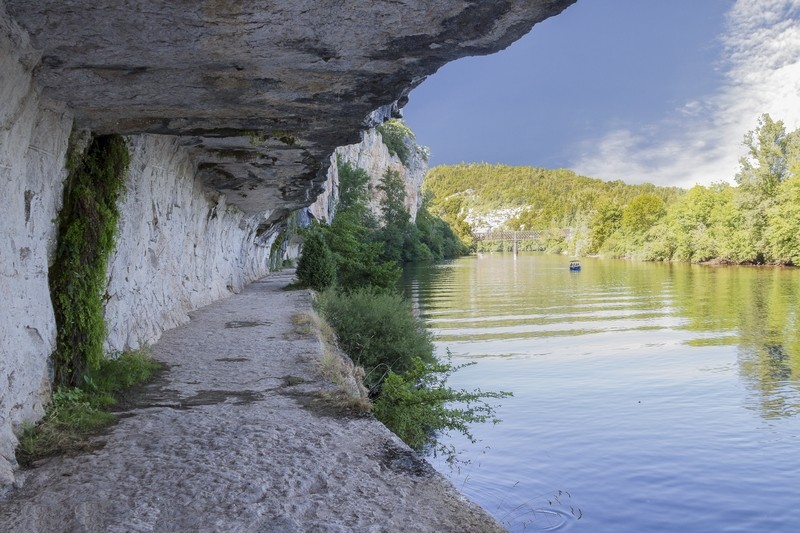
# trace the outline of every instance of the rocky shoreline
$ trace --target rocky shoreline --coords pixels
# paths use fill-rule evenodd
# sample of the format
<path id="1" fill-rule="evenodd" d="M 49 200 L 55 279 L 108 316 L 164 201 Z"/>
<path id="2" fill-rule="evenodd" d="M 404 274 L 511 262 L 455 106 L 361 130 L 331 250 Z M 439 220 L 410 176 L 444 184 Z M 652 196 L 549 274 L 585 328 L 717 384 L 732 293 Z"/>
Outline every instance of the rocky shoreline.
<path id="1" fill-rule="evenodd" d="M 15 487 L 0 502 L 0 530 L 11 532 L 105 531 L 334 532 L 418 531 L 423 532 L 505 532 L 489 514 L 466 498 L 375 419 L 331 409 L 320 396 L 333 387 L 320 376 L 321 343 L 316 336 L 298 333 L 291 316 L 311 310 L 309 292 L 280 290 L 292 280 L 289 272 L 271 275 L 246 287 L 243 292 L 191 313 L 191 323 L 168 331 L 153 347 L 153 356 L 170 368 L 161 377 L 126 400 L 120 422 L 96 439 L 96 449 L 90 453 L 47 460 L 18 475 Z"/>

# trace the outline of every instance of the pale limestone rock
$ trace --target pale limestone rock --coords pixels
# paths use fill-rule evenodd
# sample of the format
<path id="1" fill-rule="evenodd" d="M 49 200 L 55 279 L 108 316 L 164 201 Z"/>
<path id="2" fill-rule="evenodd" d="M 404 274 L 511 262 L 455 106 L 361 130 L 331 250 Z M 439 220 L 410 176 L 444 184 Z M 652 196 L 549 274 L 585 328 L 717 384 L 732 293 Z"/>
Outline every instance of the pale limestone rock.
<path id="1" fill-rule="evenodd" d="M 125 350 L 156 341 L 164 331 L 189 321 L 188 312 L 238 291 L 247 283 L 268 273 L 270 247 L 276 235 L 275 231 L 259 236 L 256 231 L 264 218 L 244 215 L 237 207 L 228 205 L 225 196 L 205 189 L 185 148 L 180 145 L 175 137 L 150 135 L 130 137 L 131 164 L 126 180 L 126 193 L 120 205 L 121 217 L 117 249 L 109 261 L 106 318 L 108 329 L 107 348 L 111 351 Z"/>
<path id="2" fill-rule="evenodd" d="M 369 114 L 398 100 L 402 104 L 410 90 L 447 62 L 460 57 L 487 54 L 504 48 L 529 31 L 533 24 L 560 12 L 576 0 L 483 1 L 439 0 L 420 2 L 366 2 L 359 0 L 224 1 L 100 0 L 5 0 L 9 12 L 29 33 L 36 49 L 43 53 L 37 78 L 47 93 L 65 101 L 74 109 L 79 126 L 103 133 L 149 133 L 178 135 L 190 149 L 205 181 L 250 215 L 270 209 L 276 219 L 289 211 L 309 205 L 321 190 L 330 155 L 336 147 L 357 142 L 359 130 L 369 125 Z"/>
<path id="3" fill-rule="evenodd" d="M 309 207 L 309 211 L 320 221 L 330 222 L 335 214 L 336 198 L 339 182 L 338 171 L 336 163 L 337 159 L 351 164 L 353 167 L 362 169 L 371 177 L 368 184 L 369 196 L 369 208 L 379 221 L 381 216 L 380 203 L 383 196 L 378 187 L 385 172 L 390 169 L 397 170 L 406 185 L 406 208 L 414 221 L 422 200 L 420 189 L 428 167 L 426 149 L 417 145 L 412 138 L 406 138 L 405 142 L 409 148 L 409 158 L 405 166 L 397 156 L 391 155 L 377 130 L 371 129 L 364 132 L 360 143 L 337 148 L 332 156 L 323 192 L 317 198 L 316 202 Z"/>
<path id="4" fill-rule="evenodd" d="M 43 404 L 49 400 L 49 376 L 48 359 L 55 343 L 55 327 L 48 283 L 48 267 L 55 240 L 55 219 L 61 200 L 61 184 L 65 176 L 64 161 L 72 119 L 64 107 L 42 97 L 32 80 L 31 71 L 36 54 L 28 47 L 25 34 L 15 24 L 0 16 L 0 129 L 0 196 L 3 202 L 3 213 L 0 217 L 0 487 L 12 481 L 11 467 L 15 465 L 14 450 L 17 443 L 13 430 L 26 420 L 35 420 L 43 414 Z"/>

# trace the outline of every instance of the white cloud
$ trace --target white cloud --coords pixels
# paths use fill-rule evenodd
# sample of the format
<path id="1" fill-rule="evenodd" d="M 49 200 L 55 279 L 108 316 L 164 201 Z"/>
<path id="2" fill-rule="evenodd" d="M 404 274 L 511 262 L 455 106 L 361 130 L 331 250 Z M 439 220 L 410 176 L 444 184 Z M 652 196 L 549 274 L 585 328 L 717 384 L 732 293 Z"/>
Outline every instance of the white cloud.
<path id="1" fill-rule="evenodd" d="M 738 157 L 743 154 L 742 140 L 745 133 L 755 127 L 759 116 L 766 112 L 774 118 L 783 120 L 789 130 L 800 128 L 800 0 L 738 0 L 727 14 L 725 35 L 721 36 L 724 47 L 725 81 L 718 91 L 706 99 L 689 101 L 677 109 L 674 117 L 648 126 L 614 130 L 599 140 L 585 141 L 579 149 L 580 157 L 571 167 L 585 175 L 636 182 L 648 182 L 685 186 L 722 180 L 732 181 L 738 167 Z"/>

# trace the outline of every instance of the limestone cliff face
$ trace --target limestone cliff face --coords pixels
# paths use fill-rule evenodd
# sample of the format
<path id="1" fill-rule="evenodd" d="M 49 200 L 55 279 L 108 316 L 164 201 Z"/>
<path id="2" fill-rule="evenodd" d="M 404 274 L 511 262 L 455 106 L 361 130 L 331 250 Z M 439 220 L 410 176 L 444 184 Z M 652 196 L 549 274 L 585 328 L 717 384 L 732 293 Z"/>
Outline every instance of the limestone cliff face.
<path id="1" fill-rule="evenodd" d="M 259 235 L 258 228 L 262 218 L 246 215 L 237 207 L 229 205 L 225 196 L 203 188 L 187 151 L 172 136 L 142 135 L 129 137 L 132 159 L 127 179 L 127 191 L 120 205 L 121 216 L 117 249 L 109 261 L 105 313 L 108 331 L 107 348 L 111 351 L 122 351 L 156 341 L 164 331 L 188 321 L 188 312 L 240 291 L 246 283 L 268 273 L 270 249 L 276 232 Z"/>
<path id="2" fill-rule="evenodd" d="M 267 273 L 270 246 L 288 213 L 311 204 L 328 183 L 336 184 L 328 172 L 334 148 L 358 142 L 360 132 L 397 113 L 409 91 L 451 59 L 502 50 L 538 22 L 561 11 L 576 0 L 380 2 L 349 0 L 251 0 L 247 2 L 212 0 L 91 0 L 0 0 L 0 193 L 4 207 L 0 227 L 0 487 L 13 481 L 15 430 L 24 421 L 36 421 L 48 399 L 56 329 L 47 281 L 64 183 L 68 140 L 73 129 L 125 135 L 132 154 L 116 252 L 109 263 L 105 316 L 109 331 L 107 346 L 112 352 L 155 340 L 166 329 L 186 320 L 190 310 L 238 290 L 244 283 Z M 346 157 L 395 165 L 373 133 L 367 133 L 365 148 L 344 148 Z M 410 208 L 417 204 L 416 189 L 409 187 Z"/>
<path id="3" fill-rule="evenodd" d="M 11 430 L 25 420 L 36 420 L 43 412 L 42 403 L 48 399 L 50 383 L 48 360 L 55 346 L 55 326 L 48 282 L 48 261 L 55 244 L 55 219 L 61 203 L 61 184 L 66 175 L 64 161 L 72 120 L 64 105 L 42 97 L 30 74 L 37 62 L 23 31 L 11 21 L 0 17 L 0 166 L 0 196 L 3 200 L 3 214 L 0 218 L 0 351 L 0 486 L 11 482 L 16 440 Z"/>
<path id="4" fill-rule="evenodd" d="M 102 133 L 175 135 L 189 149 L 204 181 L 250 215 L 271 209 L 275 218 L 312 202 L 321 189 L 330 155 L 335 147 L 357 142 L 359 131 L 367 125 L 372 112 L 382 108 L 385 116 L 402 104 L 408 92 L 449 60 L 469 55 L 481 55 L 502 49 L 529 31 L 534 24 L 561 11 L 576 0 L 543 0 L 478 2 L 459 0 L 365 2 L 358 0 L 253 0 L 243 1 L 73 0 L 66 4 L 60 0 L 5 0 L 9 15 L 27 31 L 38 54 L 37 80 L 45 93 L 66 102 L 73 109 L 78 126 Z"/>
<path id="5" fill-rule="evenodd" d="M 370 177 L 368 188 L 370 194 L 369 208 L 379 221 L 381 216 L 380 205 L 382 195 L 378 187 L 385 172 L 390 169 L 397 171 L 406 184 L 406 208 L 414 221 L 422 200 L 420 190 L 425 175 L 428 169 L 428 158 L 427 149 L 417 145 L 411 137 L 405 140 L 409 150 L 409 158 L 405 165 L 396 155 L 391 155 L 383 141 L 380 133 L 373 128 L 363 133 L 361 142 L 337 148 L 331 158 L 324 190 L 308 209 L 317 220 L 330 222 L 335 214 L 336 198 L 339 182 L 337 159 L 349 163 L 355 168 L 363 169 Z"/>

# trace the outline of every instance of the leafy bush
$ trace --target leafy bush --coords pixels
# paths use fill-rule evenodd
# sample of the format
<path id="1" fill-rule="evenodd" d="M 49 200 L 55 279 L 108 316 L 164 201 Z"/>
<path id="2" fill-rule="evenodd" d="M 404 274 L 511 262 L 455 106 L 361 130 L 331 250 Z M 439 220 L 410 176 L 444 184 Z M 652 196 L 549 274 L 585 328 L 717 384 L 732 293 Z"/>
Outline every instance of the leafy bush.
<path id="1" fill-rule="evenodd" d="M 415 358 L 429 364 L 434 362 L 433 344 L 423 322 L 413 315 L 409 302 L 400 295 L 370 288 L 363 288 L 348 293 L 326 292 L 317 300 L 320 312 L 336 331 L 341 348 L 352 358 L 355 364 L 364 367 L 366 374 L 365 380 L 373 395 L 378 393 L 384 377 L 390 372 L 403 373 L 414 368 Z"/>
<path id="2" fill-rule="evenodd" d="M 312 226 L 305 234 L 302 254 L 299 260 L 296 274 L 300 283 L 317 291 L 323 291 L 334 284 L 336 280 L 336 262 L 327 244 L 321 231 L 316 226 Z"/>
<path id="3" fill-rule="evenodd" d="M 432 446 L 437 451 L 445 454 L 450 462 L 455 459 L 454 450 L 437 444 L 436 432 L 455 430 L 465 435 L 472 443 L 476 442 L 470 431 L 470 424 L 488 422 L 497 423 L 494 407 L 483 401 L 488 398 L 498 399 L 508 397 L 512 393 L 454 390 L 445 383 L 453 373 L 467 365 L 453 366 L 448 359 L 446 363 L 427 363 L 415 358 L 411 363 L 411 369 L 403 375 L 391 371 L 384 381 L 379 399 L 374 405 L 374 415 L 413 449 L 419 451 Z"/>
<path id="4" fill-rule="evenodd" d="M 384 250 L 384 243 L 374 240 L 374 231 L 367 227 L 355 211 L 350 209 L 339 212 L 330 226 L 324 228 L 326 242 L 334 255 L 337 274 L 338 285 L 345 290 L 352 290 L 369 286 L 379 287 L 388 290 L 395 286 L 401 275 L 401 271 L 395 262 L 383 260 Z"/>

